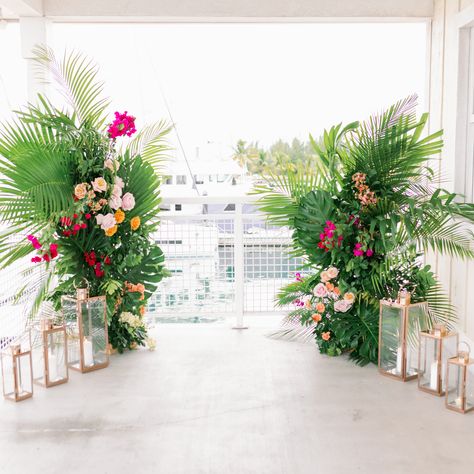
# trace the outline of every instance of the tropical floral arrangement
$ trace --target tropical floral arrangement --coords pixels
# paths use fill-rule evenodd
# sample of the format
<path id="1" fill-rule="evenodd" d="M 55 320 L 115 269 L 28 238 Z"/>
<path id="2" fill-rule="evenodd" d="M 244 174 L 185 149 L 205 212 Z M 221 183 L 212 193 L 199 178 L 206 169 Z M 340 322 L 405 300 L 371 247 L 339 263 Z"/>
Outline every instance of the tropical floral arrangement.
<path id="1" fill-rule="evenodd" d="M 424 114 L 418 120 L 415 113 L 416 97 L 409 97 L 363 123 L 355 122 L 345 127 L 338 125 L 325 132 L 319 141 L 310 136 L 314 152 L 313 164 L 293 170 L 278 170 L 265 176 L 266 183 L 257 186 L 255 192 L 261 195 L 259 205 L 274 223 L 292 228 L 295 252 L 306 259 L 306 276 L 297 275 L 297 280 L 281 290 L 277 300 L 280 305 L 296 304 L 296 309 L 289 314 L 288 321 L 305 325 L 314 335 L 321 352 L 334 355 L 346 352 L 360 364 L 377 361 L 379 300 L 383 298 L 395 298 L 402 288 L 412 293 L 412 301 L 428 301 L 430 310 L 430 319 L 451 322 L 455 317 L 455 312 L 429 265 L 424 265 L 423 254 L 429 250 L 460 258 L 474 257 L 472 234 L 468 227 L 474 220 L 474 205 L 463 202 L 462 197 L 436 186 L 441 179 L 428 164 L 442 149 L 441 132 L 422 137 L 428 116 Z M 332 285 L 339 294 L 350 294 L 351 305 L 344 305 L 345 311 L 337 311 Z M 327 277 L 330 269 L 332 280 L 337 276 L 337 285 Z M 323 312 L 318 312 L 318 305 L 326 307 Z"/>
<path id="2" fill-rule="evenodd" d="M 88 286 L 91 296 L 106 294 L 109 329 L 109 343 L 120 352 L 144 344 L 153 349 L 156 343 L 148 336 L 144 317 L 148 300 L 165 274 L 163 253 L 150 237 L 158 224 L 160 178 L 156 170 L 167 149 L 164 139 L 170 128 L 162 121 L 137 133 L 134 116 L 116 111 L 114 120 L 107 123 L 108 100 L 101 97 L 103 86 L 97 79 L 97 67 L 78 53 L 68 54 L 59 62 L 49 48 L 39 47 L 36 51 L 36 60 L 40 70 L 53 78 L 62 91 L 65 101 L 60 109 L 39 94 L 37 105 L 30 104 L 16 114 L 15 120 L 4 126 L 0 133 L 0 173 L 4 176 L 0 191 L 0 218 L 6 229 L 0 237 L 0 251 L 3 269 L 23 258 L 30 258 L 32 265 L 41 266 L 44 271 L 29 274 L 41 277 L 41 281 L 27 281 L 19 293 L 35 286 L 38 290 L 32 314 L 39 308 L 43 300 L 50 299 L 58 310 L 62 295 L 74 293 L 77 287 Z"/>

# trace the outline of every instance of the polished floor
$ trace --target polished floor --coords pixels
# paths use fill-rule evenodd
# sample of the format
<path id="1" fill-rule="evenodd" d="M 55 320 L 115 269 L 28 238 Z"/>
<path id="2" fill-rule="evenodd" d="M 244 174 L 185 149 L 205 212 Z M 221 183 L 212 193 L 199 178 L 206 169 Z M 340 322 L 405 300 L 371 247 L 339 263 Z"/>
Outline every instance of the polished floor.
<path id="1" fill-rule="evenodd" d="M 232 330 L 225 324 L 212 325 L 162 325 L 157 328 L 158 347 L 154 353 L 142 350 L 112 357 L 110 368 L 83 375 L 72 372 L 69 384 L 45 390 L 38 388 L 33 399 L 16 404 L 0 400 L 0 472 L 7 474 L 25 473 L 58 474 L 88 473 L 131 474 L 314 474 L 474 473 L 474 415 L 461 415 L 445 410 L 442 400 L 418 391 L 415 383 L 404 384 L 379 376 L 375 367 L 358 368 L 344 358 L 329 358 L 319 355 L 312 345 L 265 338 L 265 324 L 255 324 L 245 331 Z"/>

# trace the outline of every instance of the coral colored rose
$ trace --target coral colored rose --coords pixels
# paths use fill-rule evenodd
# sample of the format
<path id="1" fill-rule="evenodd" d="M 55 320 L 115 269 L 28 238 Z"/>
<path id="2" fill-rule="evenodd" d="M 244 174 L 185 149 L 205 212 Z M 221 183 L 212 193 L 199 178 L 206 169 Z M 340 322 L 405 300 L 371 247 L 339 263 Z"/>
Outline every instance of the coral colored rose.
<path id="1" fill-rule="evenodd" d="M 143 316 L 145 315 L 146 311 L 146 307 L 144 306 L 140 306 L 139 311 L 140 315 Z"/>
<path id="2" fill-rule="evenodd" d="M 337 268 L 333 267 L 331 267 L 327 269 L 327 273 L 328 273 L 330 279 L 333 279 L 337 277 L 339 272 Z"/>
<path id="3" fill-rule="evenodd" d="M 324 282 L 324 283 L 330 280 L 330 279 L 329 275 L 327 271 L 323 271 L 320 276 L 322 282 Z"/>
<path id="4" fill-rule="evenodd" d="M 140 226 L 141 220 L 140 222 L 140 217 L 136 216 L 131 219 L 130 224 L 132 231 L 136 231 Z"/>
<path id="5" fill-rule="evenodd" d="M 327 332 L 323 332 L 321 336 L 324 341 L 329 341 L 331 336 L 329 331 Z"/>
<path id="6" fill-rule="evenodd" d="M 117 224 L 121 224 L 124 221 L 125 217 L 125 213 L 120 209 L 119 209 L 115 212 L 114 216 L 117 223 Z"/>
<path id="7" fill-rule="evenodd" d="M 334 290 L 334 285 L 332 283 L 328 282 L 326 282 L 326 286 L 325 284 L 327 290 L 330 292 Z"/>
<path id="8" fill-rule="evenodd" d="M 344 313 L 349 310 L 352 305 L 352 303 L 348 301 L 344 300 L 339 300 L 334 303 L 334 311 Z"/>
<path id="9" fill-rule="evenodd" d="M 107 189 L 107 183 L 103 177 L 96 177 L 92 183 L 91 182 L 94 191 L 99 192 L 105 192 Z"/>
<path id="10" fill-rule="evenodd" d="M 104 168 L 106 168 L 114 172 L 118 171 L 120 167 L 120 163 L 117 160 L 108 158 L 104 162 Z"/>
<path id="11" fill-rule="evenodd" d="M 337 287 L 335 287 L 333 291 L 335 294 L 339 296 L 340 294 L 341 293 L 339 288 Z"/>
<path id="12" fill-rule="evenodd" d="M 122 200 L 119 196 L 112 194 L 112 195 L 109 200 L 108 203 L 111 209 L 116 210 L 120 208 L 122 204 Z"/>
<path id="13" fill-rule="evenodd" d="M 312 318 L 315 323 L 316 323 L 320 322 L 322 318 L 321 314 L 317 313 L 316 313 L 312 315 Z"/>
<path id="14" fill-rule="evenodd" d="M 313 294 L 316 296 L 321 298 L 327 295 L 327 290 L 324 284 L 322 283 L 318 283 L 313 290 Z"/>
<path id="15" fill-rule="evenodd" d="M 135 200 L 134 195 L 128 192 L 123 195 L 122 200 L 122 207 L 124 211 L 128 211 L 133 209 L 135 205 Z"/>
<path id="16" fill-rule="evenodd" d="M 355 295 L 352 293 L 350 292 L 348 292 L 344 294 L 344 300 L 351 302 L 353 302 L 355 298 Z"/>
<path id="17" fill-rule="evenodd" d="M 118 226 L 116 225 L 110 228 L 105 231 L 106 236 L 111 237 L 117 232 Z"/>
<path id="18" fill-rule="evenodd" d="M 115 226 L 116 225 L 116 221 L 113 214 L 109 213 L 105 215 L 99 213 L 96 217 L 97 224 L 101 227 L 101 229 L 105 231 Z"/>
<path id="19" fill-rule="evenodd" d="M 77 199 L 82 199 L 86 196 L 88 191 L 87 190 L 88 186 L 87 183 L 81 183 L 77 185 L 76 185 L 74 189 L 74 194 Z"/>
<path id="20" fill-rule="evenodd" d="M 136 286 L 136 291 L 141 292 L 139 293 L 144 293 L 145 289 L 145 287 L 142 283 L 138 283 Z"/>
<path id="21" fill-rule="evenodd" d="M 325 310 L 325 305 L 323 303 L 319 303 L 316 305 L 316 309 L 319 313 L 323 313 Z"/>

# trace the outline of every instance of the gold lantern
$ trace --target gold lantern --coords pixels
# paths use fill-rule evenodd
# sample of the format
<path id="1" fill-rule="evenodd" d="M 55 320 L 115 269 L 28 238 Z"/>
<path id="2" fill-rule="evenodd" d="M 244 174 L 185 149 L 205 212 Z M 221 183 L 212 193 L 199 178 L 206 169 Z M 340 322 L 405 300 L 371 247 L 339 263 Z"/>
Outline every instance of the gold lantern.
<path id="1" fill-rule="evenodd" d="M 31 346 L 31 332 L 28 330 L 25 334 L 14 340 L 7 348 L 2 351 L 1 356 L 3 392 L 5 398 L 16 402 L 24 400 L 33 396 L 33 376 Z"/>
<path id="2" fill-rule="evenodd" d="M 459 351 L 455 357 L 448 359 L 446 379 L 446 408 L 462 413 L 466 413 L 474 409 L 474 360 L 470 358 L 470 350 L 466 351 Z"/>
<path id="3" fill-rule="evenodd" d="M 83 373 L 107 367 L 109 363 L 107 319 L 106 314 L 107 309 L 105 296 L 89 297 L 88 288 L 78 288 L 76 298 L 65 296 L 62 297 L 62 305 L 64 320 L 66 322 L 68 335 L 68 363 L 70 368 L 79 371 Z"/>
<path id="4" fill-rule="evenodd" d="M 67 341 L 65 324 L 55 325 L 53 319 L 49 318 L 42 318 L 39 324 L 39 344 L 34 350 L 35 355 L 34 359 L 35 367 L 35 373 L 34 382 L 47 388 L 68 382 L 67 348 Z"/>
<path id="5" fill-rule="evenodd" d="M 381 374 L 403 381 L 411 380 L 417 377 L 418 365 L 418 352 L 419 332 L 428 328 L 428 306 L 426 302 L 410 304 L 410 293 L 402 295 L 396 302 L 385 300 L 380 300 L 379 341 L 379 353 L 378 366 Z"/>
<path id="6" fill-rule="evenodd" d="M 435 324 L 433 329 L 420 332 L 419 360 L 418 373 L 418 383 L 419 389 L 438 396 L 444 395 L 446 381 L 445 377 L 447 360 L 456 354 L 458 345 L 458 334 L 453 332 L 448 332 L 446 326 L 439 324 Z"/>

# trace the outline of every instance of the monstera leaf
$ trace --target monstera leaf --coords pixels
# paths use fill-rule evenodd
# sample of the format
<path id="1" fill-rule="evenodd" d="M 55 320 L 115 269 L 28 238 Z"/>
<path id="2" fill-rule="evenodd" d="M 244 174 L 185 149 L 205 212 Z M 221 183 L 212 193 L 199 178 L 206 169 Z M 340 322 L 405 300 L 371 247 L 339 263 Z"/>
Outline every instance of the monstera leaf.
<path id="1" fill-rule="evenodd" d="M 294 220 L 294 225 L 295 229 L 293 235 L 296 249 L 301 249 L 301 253 L 307 256 L 312 263 L 322 264 L 326 260 L 330 260 L 330 256 L 321 251 L 317 246 L 320 240 L 319 235 L 323 232 L 326 221 L 330 220 L 334 217 L 336 210 L 333 200 L 329 192 L 322 190 L 314 190 L 309 193 L 301 200 L 298 213 Z"/>

